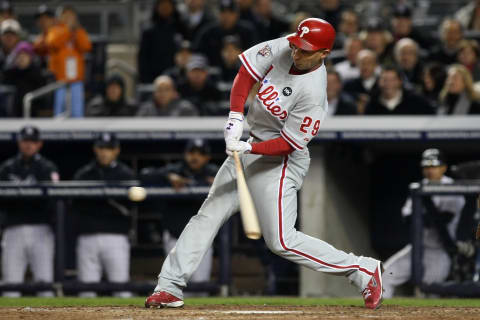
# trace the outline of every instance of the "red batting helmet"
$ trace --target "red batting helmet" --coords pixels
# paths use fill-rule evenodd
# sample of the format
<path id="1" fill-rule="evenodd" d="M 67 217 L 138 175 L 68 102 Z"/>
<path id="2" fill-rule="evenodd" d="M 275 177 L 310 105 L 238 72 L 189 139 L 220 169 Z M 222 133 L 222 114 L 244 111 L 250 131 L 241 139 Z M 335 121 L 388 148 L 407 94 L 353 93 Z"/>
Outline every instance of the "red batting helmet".
<path id="1" fill-rule="evenodd" d="M 322 49 L 327 49 L 331 50 L 333 46 L 335 38 L 335 30 L 332 25 L 323 19 L 313 18 L 309 18 L 300 22 L 296 33 L 287 37 L 288 41 L 297 47 L 307 51 L 316 51 Z"/>

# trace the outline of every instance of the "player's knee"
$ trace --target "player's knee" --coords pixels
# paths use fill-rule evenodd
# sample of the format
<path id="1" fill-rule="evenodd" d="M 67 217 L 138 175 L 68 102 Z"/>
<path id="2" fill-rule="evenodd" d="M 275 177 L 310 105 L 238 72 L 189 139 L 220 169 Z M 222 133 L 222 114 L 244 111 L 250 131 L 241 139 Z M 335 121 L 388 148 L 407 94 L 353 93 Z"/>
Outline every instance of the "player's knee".
<path id="1" fill-rule="evenodd" d="M 278 239 L 269 239 L 265 238 L 265 241 L 267 246 L 271 252 L 277 255 L 281 256 L 287 253 L 288 252 L 286 249 Z"/>

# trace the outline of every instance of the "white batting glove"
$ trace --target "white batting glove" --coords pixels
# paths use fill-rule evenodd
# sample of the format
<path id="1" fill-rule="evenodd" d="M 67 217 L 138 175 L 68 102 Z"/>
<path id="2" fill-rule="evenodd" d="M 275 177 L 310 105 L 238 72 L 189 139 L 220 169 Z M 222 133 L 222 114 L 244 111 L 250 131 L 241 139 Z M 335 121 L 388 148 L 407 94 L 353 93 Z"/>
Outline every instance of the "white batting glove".
<path id="1" fill-rule="evenodd" d="M 226 151 L 227 155 L 232 156 L 234 151 L 238 152 L 239 154 L 246 153 L 250 153 L 252 146 L 250 143 L 242 141 L 230 140 L 228 140 L 226 144 Z"/>
<path id="2" fill-rule="evenodd" d="M 224 130 L 224 136 L 226 144 L 229 140 L 238 141 L 239 141 L 243 133 L 244 116 L 243 113 L 239 112 L 230 111 L 229 116 L 225 125 Z"/>

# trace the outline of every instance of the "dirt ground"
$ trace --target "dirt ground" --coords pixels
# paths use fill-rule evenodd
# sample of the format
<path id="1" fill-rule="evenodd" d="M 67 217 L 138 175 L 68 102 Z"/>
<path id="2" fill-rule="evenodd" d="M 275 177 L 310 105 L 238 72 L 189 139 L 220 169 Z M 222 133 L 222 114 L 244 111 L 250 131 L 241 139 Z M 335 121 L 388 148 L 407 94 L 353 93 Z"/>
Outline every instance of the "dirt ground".
<path id="1" fill-rule="evenodd" d="M 378 310 L 373 311 L 358 307 L 323 306 L 319 307 L 287 307 L 265 306 L 261 307 L 241 306 L 219 306 L 191 307 L 187 306 L 181 309 L 147 309 L 136 306 L 129 307 L 88 307 L 14 308 L 0 308 L 0 319 L 28 319 L 63 319 L 67 320 L 88 319 L 121 320 L 152 319 L 199 320 L 231 319 L 280 320 L 293 319 L 297 320 L 312 319 L 339 319 L 346 320 L 353 319 L 357 320 L 388 319 L 428 320 L 451 319 L 458 319 L 467 320 L 480 319 L 480 308 L 424 307 L 413 307 L 383 306 Z"/>

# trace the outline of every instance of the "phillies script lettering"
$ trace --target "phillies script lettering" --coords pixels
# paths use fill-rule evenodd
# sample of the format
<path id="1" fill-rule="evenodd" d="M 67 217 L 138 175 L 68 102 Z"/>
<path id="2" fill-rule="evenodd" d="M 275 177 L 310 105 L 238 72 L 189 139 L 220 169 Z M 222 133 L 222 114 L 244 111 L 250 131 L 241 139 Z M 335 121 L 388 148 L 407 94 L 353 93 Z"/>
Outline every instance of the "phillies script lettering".
<path id="1" fill-rule="evenodd" d="M 271 114 L 276 117 L 282 120 L 286 119 L 288 114 L 286 110 L 283 110 L 281 106 L 276 103 L 276 101 L 279 101 L 279 94 L 273 85 L 264 86 L 264 82 L 257 93 L 257 97 Z"/>

